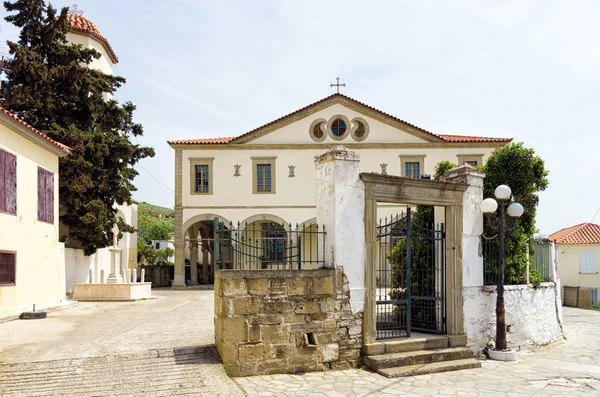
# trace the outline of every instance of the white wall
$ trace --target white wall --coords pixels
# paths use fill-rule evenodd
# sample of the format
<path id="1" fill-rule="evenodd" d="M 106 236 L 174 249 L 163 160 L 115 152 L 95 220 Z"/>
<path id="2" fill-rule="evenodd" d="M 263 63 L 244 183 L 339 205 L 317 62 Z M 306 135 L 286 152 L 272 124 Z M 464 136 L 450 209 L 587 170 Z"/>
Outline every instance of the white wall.
<path id="1" fill-rule="evenodd" d="M 562 331 L 559 321 L 556 304 L 556 289 L 554 283 L 543 283 L 541 287 L 536 289 L 530 286 L 523 285 L 505 286 L 505 296 L 506 324 L 511 328 L 507 335 L 508 346 L 517 350 L 531 348 L 558 341 L 562 336 Z M 496 316 L 495 312 L 496 302 L 496 287 L 469 287 L 463 288 L 464 297 L 464 318 L 465 330 L 468 337 L 468 345 L 475 351 L 481 351 L 488 342 L 495 339 L 496 327 Z"/>
<path id="2" fill-rule="evenodd" d="M 81 44 L 83 47 L 96 49 L 101 55 L 100 59 L 95 59 L 90 63 L 89 67 L 93 69 L 97 69 L 107 74 L 113 74 L 113 64 L 110 57 L 103 44 L 95 39 L 86 34 L 82 34 L 75 32 L 71 32 L 67 34 L 67 39 L 70 43 L 77 44 Z"/>
<path id="3" fill-rule="evenodd" d="M 578 286 L 585 287 L 600 288 L 600 245 L 596 244 L 590 244 L 574 245 L 563 244 L 557 245 L 558 255 L 558 272 L 563 286 Z M 580 273 L 580 252 L 592 252 L 596 253 L 596 273 Z"/>

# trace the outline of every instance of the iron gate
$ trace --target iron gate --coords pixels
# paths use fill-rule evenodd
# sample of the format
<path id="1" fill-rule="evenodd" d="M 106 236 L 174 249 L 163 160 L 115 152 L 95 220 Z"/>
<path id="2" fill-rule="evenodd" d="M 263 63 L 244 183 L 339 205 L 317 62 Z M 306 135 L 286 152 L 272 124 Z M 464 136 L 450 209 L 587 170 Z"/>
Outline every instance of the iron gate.
<path id="1" fill-rule="evenodd" d="M 225 223 L 215 219 L 214 248 L 214 254 L 213 258 L 215 269 L 243 269 L 247 270 L 266 269 L 272 270 L 318 268 L 323 267 L 324 261 L 325 227 L 317 224 L 298 224 L 294 227 L 290 224 L 281 224 L 267 221 L 241 224 Z"/>
<path id="2" fill-rule="evenodd" d="M 412 331 L 439 333 L 445 333 L 445 282 L 444 278 L 445 258 L 445 232 L 443 223 L 435 227 L 433 220 L 433 207 L 420 206 L 418 211 L 413 212 L 408 208 L 406 214 L 397 215 L 379 222 L 377 229 L 379 259 L 376 268 L 376 338 L 381 339 L 410 337 Z"/>

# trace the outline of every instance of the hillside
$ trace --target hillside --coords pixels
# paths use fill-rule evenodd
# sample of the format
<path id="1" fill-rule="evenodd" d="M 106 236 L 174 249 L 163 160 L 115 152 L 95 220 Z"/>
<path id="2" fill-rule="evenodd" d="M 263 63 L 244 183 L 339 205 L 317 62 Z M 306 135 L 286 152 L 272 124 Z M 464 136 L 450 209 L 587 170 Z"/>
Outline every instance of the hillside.
<path id="1" fill-rule="evenodd" d="M 174 231 L 174 210 L 169 208 L 162 207 L 143 202 L 139 202 L 138 205 L 138 250 L 142 246 L 149 244 L 151 240 L 167 240 Z"/>

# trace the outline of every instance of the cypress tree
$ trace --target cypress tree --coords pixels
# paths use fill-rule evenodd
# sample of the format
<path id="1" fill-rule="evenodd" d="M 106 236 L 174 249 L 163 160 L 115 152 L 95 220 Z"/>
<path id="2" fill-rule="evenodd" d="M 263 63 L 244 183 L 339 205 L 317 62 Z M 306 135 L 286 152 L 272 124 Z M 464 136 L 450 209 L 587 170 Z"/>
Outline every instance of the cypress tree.
<path id="1" fill-rule="evenodd" d="M 141 159 L 154 156 L 154 149 L 133 143 L 130 138 L 142 136 L 143 126 L 133 121 L 133 113 L 136 108 L 131 102 L 119 103 L 111 97 L 126 81 L 123 77 L 109 75 L 87 66 L 102 55 L 97 51 L 67 42 L 66 36 L 71 27 L 67 19 L 68 9 L 57 10 L 43 0 L 4 1 L 5 9 L 10 13 L 5 19 L 21 29 L 19 40 L 8 44 L 12 57 L 8 64 L 7 78 L 0 89 L 0 105 L 55 140 L 70 146 L 73 150 L 70 155 L 60 159 L 59 168 L 61 241 L 74 242 L 73 246 L 81 246 L 87 255 L 112 243 L 111 227 L 116 222 L 122 232 L 135 232 L 134 228 L 118 217 L 114 204 L 131 204 L 131 192 L 136 190 L 132 182 L 137 173 L 133 167 Z"/>

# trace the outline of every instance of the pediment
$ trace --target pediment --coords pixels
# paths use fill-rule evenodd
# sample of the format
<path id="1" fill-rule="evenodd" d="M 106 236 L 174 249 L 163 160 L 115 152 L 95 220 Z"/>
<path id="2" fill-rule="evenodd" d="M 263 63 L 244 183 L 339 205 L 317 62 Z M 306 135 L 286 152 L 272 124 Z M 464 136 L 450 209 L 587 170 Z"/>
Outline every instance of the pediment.
<path id="1" fill-rule="evenodd" d="M 429 143 L 444 142 L 443 139 L 432 133 L 341 94 L 335 94 L 322 100 L 249 132 L 234 139 L 232 143 L 272 144 L 349 143 Z"/>

